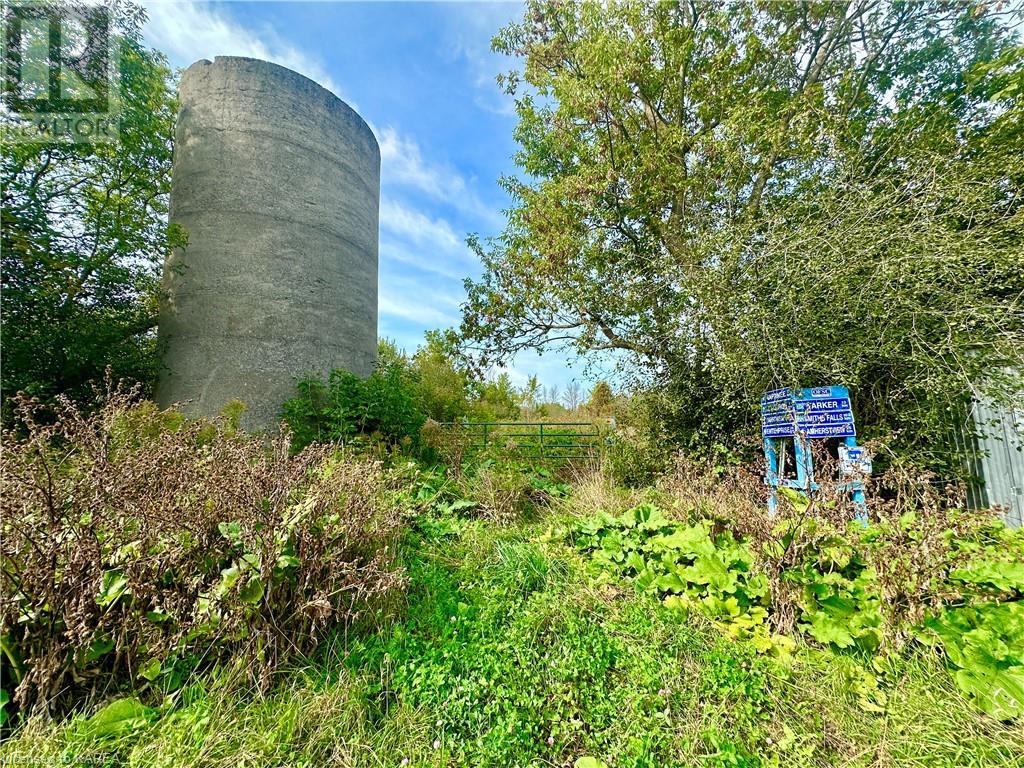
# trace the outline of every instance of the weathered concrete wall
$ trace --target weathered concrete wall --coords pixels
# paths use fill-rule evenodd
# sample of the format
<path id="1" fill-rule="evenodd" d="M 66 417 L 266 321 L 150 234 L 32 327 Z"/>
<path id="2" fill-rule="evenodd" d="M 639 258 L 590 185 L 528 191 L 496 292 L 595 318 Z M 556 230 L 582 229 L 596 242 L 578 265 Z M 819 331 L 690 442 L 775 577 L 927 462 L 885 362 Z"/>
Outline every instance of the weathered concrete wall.
<path id="1" fill-rule="evenodd" d="M 181 78 L 170 215 L 187 233 L 188 245 L 169 256 L 164 273 L 166 300 L 161 312 L 159 334 L 165 369 L 156 396 L 163 407 L 179 401 L 187 413 L 213 415 L 229 400 L 239 398 L 249 406 L 242 423 L 248 428 L 275 427 L 282 402 L 295 394 L 294 380 L 307 373 L 325 374 L 338 366 L 367 376 L 376 357 L 378 226 L 380 153 L 372 132 L 356 112 L 318 84 L 286 68 L 254 59 L 218 56 L 213 64 L 204 60 L 191 65 Z"/>

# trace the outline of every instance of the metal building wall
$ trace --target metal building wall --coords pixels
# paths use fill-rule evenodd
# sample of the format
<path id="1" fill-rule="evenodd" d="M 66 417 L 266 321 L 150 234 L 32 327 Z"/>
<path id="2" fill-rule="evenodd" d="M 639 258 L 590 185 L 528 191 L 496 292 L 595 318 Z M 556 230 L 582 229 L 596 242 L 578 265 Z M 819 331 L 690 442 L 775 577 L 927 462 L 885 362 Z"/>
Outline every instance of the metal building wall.
<path id="1" fill-rule="evenodd" d="M 978 452 L 971 463 L 980 469 L 980 474 L 984 480 L 984 486 L 969 497 L 972 506 L 981 507 L 1000 506 L 1004 508 L 1003 518 L 1010 527 L 1021 527 L 1024 523 L 1024 412 L 999 406 L 980 399 L 973 404 L 972 415 L 978 433 L 977 446 Z"/>

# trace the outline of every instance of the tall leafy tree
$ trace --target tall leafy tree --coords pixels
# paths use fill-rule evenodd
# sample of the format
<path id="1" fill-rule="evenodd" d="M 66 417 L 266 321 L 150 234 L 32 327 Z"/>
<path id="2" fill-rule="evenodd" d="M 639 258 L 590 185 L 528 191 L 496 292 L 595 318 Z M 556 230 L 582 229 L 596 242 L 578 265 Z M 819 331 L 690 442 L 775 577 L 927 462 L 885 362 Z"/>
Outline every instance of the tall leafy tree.
<path id="1" fill-rule="evenodd" d="M 90 381 L 101 379 L 108 365 L 115 375 L 151 384 L 156 377 L 155 331 L 159 270 L 168 245 L 181 239 L 169 232 L 167 220 L 175 106 L 173 77 L 163 57 L 141 44 L 142 9 L 119 3 L 115 17 L 114 36 L 120 69 L 120 125 L 117 143 L 4 143 L 0 171 L 2 186 L 2 388 L 5 399 L 20 389 L 44 399 L 60 392 L 87 398 Z"/>
<path id="2" fill-rule="evenodd" d="M 721 3 L 685 1 L 653 4 L 528 3 L 523 21 L 505 28 L 495 39 L 496 50 L 521 57 L 524 67 L 504 80 L 517 99 L 520 176 L 503 179 L 515 202 L 504 234 L 489 243 L 474 242 L 486 267 L 482 279 L 470 283 L 462 333 L 486 361 L 501 360 L 523 348 L 562 343 L 581 352 L 624 350 L 644 372 L 672 388 L 680 432 L 706 442 L 752 422 L 759 393 L 770 386 L 835 382 L 851 385 L 862 422 L 918 448 L 939 440 L 971 390 L 987 383 L 1005 397 L 1015 385 L 992 373 L 1021 366 L 1024 343 L 1021 184 L 1024 174 L 1020 114 L 1020 56 L 1007 18 L 984 4 L 866 0 L 851 2 Z"/>
<path id="3" fill-rule="evenodd" d="M 592 390 L 588 403 L 588 407 L 594 415 L 601 415 L 612 405 L 614 396 L 613 392 L 609 383 L 604 380 L 599 380 Z"/>

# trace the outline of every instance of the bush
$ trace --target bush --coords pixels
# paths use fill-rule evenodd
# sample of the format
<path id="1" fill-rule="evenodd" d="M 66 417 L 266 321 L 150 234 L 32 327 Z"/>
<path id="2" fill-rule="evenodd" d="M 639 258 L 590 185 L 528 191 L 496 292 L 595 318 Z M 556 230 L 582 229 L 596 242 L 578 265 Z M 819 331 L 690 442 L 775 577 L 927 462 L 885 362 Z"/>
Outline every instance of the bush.
<path id="1" fill-rule="evenodd" d="M 510 523 L 521 516 L 530 502 L 533 489 L 528 475 L 515 466 L 501 465 L 486 461 L 464 483 L 466 496 L 476 501 L 478 510 L 483 517 L 498 522 Z"/>
<path id="2" fill-rule="evenodd" d="M 636 488 L 649 484 L 669 467 L 677 440 L 665 426 L 660 416 L 655 397 L 651 395 L 638 395 L 628 402 L 623 412 L 617 416 L 618 423 L 613 440 L 606 449 L 607 470 L 615 480 L 625 486 Z"/>
<path id="3" fill-rule="evenodd" d="M 469 430 L 458 424 L 443 424 L 429 418 L 421 428 L 420 433 L 421 444 L 426 450 L 428 459 L 441 461 L 447 466 L 449 471 L 456 479 L 460 477 L 462 472 L 464 459 L 472 444 L 472 436 Z"/>
<path id="4" fill-rule="evenodd" d="M 365 379 L 340 369 L 333 371 L 326 382 L 310 377 L 298 382 L 299 395 L 283 405 L 283 418 L 293 432 L 296 447 L 301 448 L 316 442 L 352 443 L 379 440 L 391 446 L 411 446 L 418 441 L 419 431 L 426 419 L 415 403 L 413 387 L 401 364 L 395 363 L 381 366 Z"/>
<path id="5" fill-rule="evenodd" d="M 464 466 L 459 474 L 453 473 L 454 489 L 459 497 L 446 506 L 449 511 L 466 510 L 474 516 L 500 523 L 511 523 L 526 517 L 540 506 L 548 504 L 556 499 L 564 499 L 571 491 L 570 487 L 549 469 L 532 466 L 526 463 L 497 460 L 487 457 L 472 465 Z"/>
<path id="6" fill-rule="evenodd" d="M 22 400 L 18 406 L 28 437 L 5 433 L 0 634 L 16 688 L 13 699 L 22 710 L 70 705 L 99 677 L 147 683 L 165 690 L 179 687 L 190 670 L 240 653 L 255 677 L 264 682 L 283 657 L 312 650 L 332 628 L 353 622 L 402 581 L 391 544 L 400 520 L 380 465 L 337 456 L 325 447 L 308 448 L 291 457 L 288 434 L 281 434 L 270 446 L 221 422 L 184 421 L 180 415 L 133 402 L 133 393 L 112 391 L 96 415 L 87 416 L 67 400 L 58 400 L 56 420 L 45 427 L 36 422 L 34 404 Z"/>

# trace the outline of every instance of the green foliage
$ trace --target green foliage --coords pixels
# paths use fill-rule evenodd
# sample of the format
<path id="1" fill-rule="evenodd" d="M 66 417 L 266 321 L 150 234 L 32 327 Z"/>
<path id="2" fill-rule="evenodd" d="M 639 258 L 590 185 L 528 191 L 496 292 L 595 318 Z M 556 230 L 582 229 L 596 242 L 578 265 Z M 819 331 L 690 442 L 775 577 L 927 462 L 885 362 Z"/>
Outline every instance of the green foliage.
<path id="1" fill-rule="evenodd" d="M 460 765 L 499 766 L 574 762 L 649 767 L 684 764 L 707 749 L 701 739 L 683 740 L 675 734 L 697 700 L 683 686 L 687 653 L 705 654 L 710 668 L 699 671 L 701 690 L 709 707 L 735 708 L 744 738 L 757 728 L 764 697 L 765 678 L 749 670 L 761 664 L 745 652 L 712 643 L 676 623 L 673 613 L 648 602 L 619 608 L 579 589 L 581 575 L 574 562 L 542 545 L 512 535 L 496 537 L 475 523 L 438 536 L 436 521 L 426 516 L 416 526 L 427 541 L 411 564 L 410 616 L 386 641 L 358 643 L 346 660 L 352 670 L 380 668 L 381 698 L 395 697 L 435 716 L 438 760 Z M 462 564 L 454 570 L 445 565 L 453 551 L 461 552 Z"/>
<path id="2" fill-rule="evenodd" d="M 570 485 L 560 481 L 549 469 L 534 466 L 530 463 L 484 457 L 463 468 L 453 486 L 458 497 L 446 506 L 447 511 L 467 513 L 494 521 L 508 523 L 527 517 L 541 506 L 554 499 L 565 498 L 571 492 Z"/>
<path id="3" fill-rule="evenodd" d="M 475 406 L 473 415 L 476 420 L 485 421 L 515 419 L 519 416 L 518 396 L 507 373 L 502 373 L 494 378 L 475 382 L 473 387 L 475 394 Z"/>
<path id="4" fill-rule="evenodd" d="M 631 397 L 617 415 L 617 427 L 614 437 L 606 452 L 609 471 L 616 481 L 629 487 L 641 487 L 651 483 L 669 468 L 674 453 L 678 449 L 680 437 L 673 430 L 673 421 L 666 419 L 665 409 L 671 405 L 668 399 L 656 392 L 644 392 Z"/>
<path id="5" fill-rule="evenodd" d="M 823 541 L 813 560 L 809 559 L 799 566 L 785 571 L 782 577 L 784 581 L 798 586 L 801 615 L 800 629 L 820 642 L 842 648 L 856 647 L 869 652 L 878 651 L 883 639 L 883 620 L 880 604 L 880 593 L 873 569 L 868 567 L 848 541 L 837 537 Z"/>
<path id="6" fill-rule="evenodd" d="M 122 737 L 146 727 L 156 719 L 156 712 L 153 708 L 145 706 L 136 698 L 122 698 L 110 703 L 82 723 L 78 729 L 78 737 L 101 742 Z"/>
<path id="7" fill-rule="evenodd" d="M 958 466 L 947 437 L 970 392 L 987 387 L 1005 401 L 1020 393 L 1020 377 L 995 375 L 1006 367 L 1024 370 L 1024 326 L 1018 308 L 1022 284 L 1024 147 L 1019 47 L 1008 16 L 988 6 L 888 2 L 871 6 L 722 3 L 559 3 L 536 0 L 493 41 L 498 52 L 521 57 L 522 68 L 504 79 L 517 101 L 520 174 L 503 180 L 515 200 L 504 234 L 489 243 L 474 242 L 486 270 L 470 287 L 461 331 L 490 364 L 526 348 L 565 344 L 582 353 L 614 350 L 652 375 L 676 404 L 675 439 L 711 446 L 755 425 L 758 394 L 774 386 L 840 382 L 850 387 L 859 424 L 867 434 L 893 434 L 898 448 L 941 470 Z"/>
<path id="8" fill-rule="evenodd" d="M 754 570 L 754 554 L 728 532 L 713 534 L 707 523 L 685 525 L 668 519 L 656 505 L 643 503 L 617 518 L 605 515 L 582 522 L 577 529 L 576 545 L 591 553 L 592 560 L 606 572 L 631 579 L 638 591 L 660 595 L 667 606 L 686 613 L 692 609 L 700 612 L 732 637 L 750 640 L 760 650 L 786 651 L 792 644 L 786 638 L 773 634 L 767 621 L 769 584 L 765 575 Z"/>
<path id="9" fill-rule="evenodd" d="M 27 425 L 24 439 L 4 433 L 0 600 L 0 639 L 5 657 L 3 685 L 22 714 L 44 708 L 58 712 L 77 705 L 97 676 L 115 685 L 135 683 L 142 691 L 178 691 L 195 669 L 237 656 L 256 683 L 265 683 L 275 666 L 292 654 L 310 650 L 336 626 L 349 625 L 402 582 L 390 546 L 399 521 L 388 478 L 377 464 L 334 455 L 329 447 L 313 447 L 292 457 L 286 439 L 270 444 L 221 424 L 171 419 L 153 407 L 133 408 L 130 395 L 115 393 L 93 416 L 68 405 L 56 410 L 57 422 L 41 427 L 28 406 L 19 412 Z M 101 722 L 140 719 L 123 715 L 127 702 L 100 717 Z"/>
<path id="10" fill-rule="evenodd" d="M 158 371 L 155 331 L 160 267 L 168 248 L 184 243 L 184 234 L 167 226 L 171 169 L 175 81 L 163 55 L 142 46 L 143 11 L 137 6 L 121 2 L 114 31 L 120 64 L 120 140 L 115 144 L 46 144 L 4 143 L 0 171 L 2 191 L 2 327 L 4 359 L 1 388 L 7 398 L 21 390 L 45 400 L 61 394 L 85 400 L 94 396 L 89 382 L 101 381 L 108 365 L 115 376 L 153 385 Z M 4 415 L 10 417 L 9 402 L 4 403 Z"/>
<path id="11" fill-rule="evenodd" d="M 282 415 L 293 433 L 296 447 L 300 448 L 315 442 L 337 442 L 346 443 L 382 440 L 388 444 L 409 446 L 416 442 L 426 417 L 417 407 L 414 385 L 407 369 L 405 358 L 383 343 L 377 366 L 369 377 L 362 378 L 350 372 L 339 369 L 332 372 L 326 383 L 316 378 L 305 378 L 298 383 L 299 395 L 283 404 Z"/>
<path id="12" fill-rule="evenodd" d="M 456 362 L 459 358 L 456 342 L 450 331 L 446 334 L 436 331 L 429 331 L 426 335 L 424 344 L 418 349 L 409 362 L 409 366 L 415 385 L 415 399 L 418 407 L 427 417 L 439 422 L 455 421 L 470 412 L 471 407 L 469 400 L 474 380 L 469 370 L 458 366 Z"/>
<path id="13" fill-rule="evenodd" d="M 602 415 L 612 406 L 614 395 L 610 385 L 607 381 L 601 380 L 596 384 L 591 392 L 587 407 L 593 415 L 598 416 Z"/>
<path id="14" fill-rule="evenodd" d="M 325 382 L 315 377 L 307 377 L 297 383 L 299 394 L 282 405 L 282 416 L 294 433 L 296 445 L 301 447 L 314 442 L 340 442 L 359 445 L 374 445 L 381 442 L 390 447 L 437 449 L 441 446 L 420 446 L 421 430 L 427 421 L 445 423 L 466 420 L 488 420 L 518 416 L 517 396 L 506 374 L 491 380 L 479 379 L 467 366 L 460 364 L 461 356 L 452 332 L 429 331 L 425 343 L 409 358 L 390 341 L 381 340 L 374 372 L 365 379 L 342 369 L 334 370 Z M 448 443 L 447 436 L 436 434 L 434 442 Z"/>
<path id="15" fill-rule="evenodd" d="M 32 718 L 0 746 L 0 761 L 26 754 L 46 761 L 84 761 L 98 754 L 110 764 L 134 768 L 257 765 L 319 766 L 338 763 L 355 767 L 593 765 L 638 768 L 712 767 L 793 768 L 947 765 L 987 768 L 1018 765 L 1024 757 L 1021 729 L 979 715 L 957 694 L 931 652 L 878 658 L 872 663 L 825 648 L 797 647 L 785 665 L 694 621 L 681 621 L 679 611 L 652 597 L 590 580 L 586 564 L 573 549 L 531 527 L 500 527 L 443 511 L 447 480 L 435 470 L 416 471 L 407 478 L 408 497 L 438 500 L 415 518 L 401 545 L 410 576 L 405 615 L 375 634 L 341 635 L 314 657 L 276 676 L 277 685 L 265 692 L 237 683 L 237 671 L 229 666 L 195 678 L 177 693 L 138 711 L 145 714 L 117 737 L 89 737 L 90 710 L 63 724 Z M 642 510 L 631 518 L 629 530 L 661 523 Z M 704 538 L 691 531 L 686 537 L 691 548 Z M 233 539 L 237 530 L 228 524 L 221 535 Z"/>
<path id="16" fill-rule="evenodd" d="M 894 554 L 884 544 L 892 532 L 883 525 L 865 528 L 853 524 L 847 534 L 818 537 L 813 547 L 779 573 L 779 588 L 794 597 L 788 605 L 771 600 L 771 583 L 755 552 L 727 531 L 713 533 L 713 523 L 703 521 L 687 524 L 667 519 L 656 505 L 642 504 L 617 517 L 601 515 L 577 523 L 572 539 L 602 572 L 630 580 L 638 591 L 658 595 L 666 606 L 685 612 L 696 609 L 730 637 L 746 640 L 759 651 L 788 655 L 794 642 L 771 629 L 780 610 L 796 613 L 796 628 L 825 646 L 856 650 L 869 656 L 883 651 L 886 641 L 911 628 L 919 638 L 938 637 L 956 671 L 954 677 L 959 688 L 985 712 L 1005 720 L 1024 714 L 1024 581 L 1019 565 L 1024 560 L 1024 535 L 1009 531 L 994 523 L 975 538 L 958 542 L 946 556 L 941 583 L 928 585 L 928 590 L 940 596 L 932 616 L 915 628 L 893 626 L 883 607 L 884 590 L 873 564 Z M 916 520 L 908 514 L 895 527 L 917 537 Z M 870 681 L 860 695 L 876 703 L 884 697 Z M 774 543 L 779 550 L 790 546 L 790 541 L 780 540 Z M 958 567 L 965 552 L 970 559 Z"/>
<path id="17" fill-rule="evenodd" d="M 986 603 L 946 610 L 941 616 L 928 620 L 924 626 L 939 638 L 951 663 L 956 667 L 955 678 L 960 689 L 985 712 L 999 719 L 1008 720 L 1024 716 L 1024 602 Z"/>

